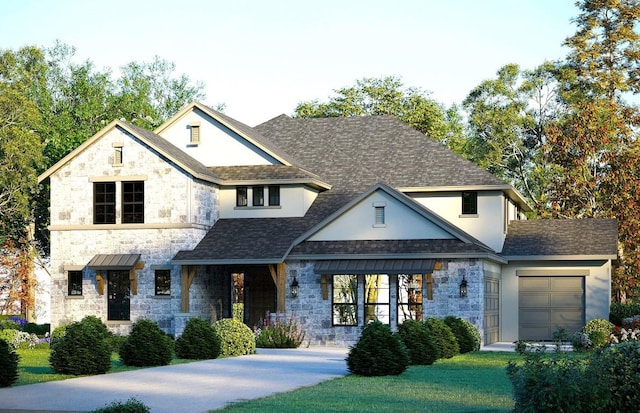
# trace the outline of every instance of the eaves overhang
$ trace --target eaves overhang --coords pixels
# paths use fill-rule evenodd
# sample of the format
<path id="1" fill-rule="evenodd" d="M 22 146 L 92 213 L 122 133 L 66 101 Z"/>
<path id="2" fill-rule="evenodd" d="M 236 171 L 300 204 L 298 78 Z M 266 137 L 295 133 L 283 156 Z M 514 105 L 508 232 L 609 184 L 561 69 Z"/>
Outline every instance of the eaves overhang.
<path id="1" fill-rule="evenodd" d="M 611 255 L 604 254 L 600 255 L 529 255 L 507 256 L 500 256 L 508 262 L 517 261 L 602 261 L 615 260 L 618 258 L 617 255 Z"/>

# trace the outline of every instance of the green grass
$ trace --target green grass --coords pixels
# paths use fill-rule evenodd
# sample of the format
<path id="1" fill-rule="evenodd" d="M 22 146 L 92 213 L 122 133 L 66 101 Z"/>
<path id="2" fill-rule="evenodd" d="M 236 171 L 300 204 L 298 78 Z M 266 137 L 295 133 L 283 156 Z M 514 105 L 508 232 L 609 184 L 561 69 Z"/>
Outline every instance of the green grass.
<path id="1" fill-rule="evenodd" d="M 251 401 L 234 404 L 217 411 L 228 412 L 373 412 L 389 412 L 388 413 L 413 411 L 420 412 L 509 412 L 513 409 L 512 388 L 506 374 L 505 368 L 508 361 L 520 358 L 514 353 L 502 353 L 480 352 L 457 356 L 452 359 L 437 361 L 433 366 L 413 366 L 400 376 L 364 377 L 351 375 L 322 383 L 318 385 Z"/>
<path id="2" fill-rule="evenodd" d="M 19 365 L 19 377 L 17 381 L 11 385 L 16 386 L 68 379 L 78 376 L 58 374 L 51 368 L 48 360 L 50 352 L 50 348 L 35 348 L 33 349 L 19 349 L 15 352 L 20 356 Z M 125 365 L 121 362 L 117 353 L 113 353 L 111 359 L 111 368 L 108 373 L 113 373 L 139 369 L 141 367 L 130 367 Z M 171 364 L 179 364 L 193 361 L 194 360 L 173 359 Z"/>

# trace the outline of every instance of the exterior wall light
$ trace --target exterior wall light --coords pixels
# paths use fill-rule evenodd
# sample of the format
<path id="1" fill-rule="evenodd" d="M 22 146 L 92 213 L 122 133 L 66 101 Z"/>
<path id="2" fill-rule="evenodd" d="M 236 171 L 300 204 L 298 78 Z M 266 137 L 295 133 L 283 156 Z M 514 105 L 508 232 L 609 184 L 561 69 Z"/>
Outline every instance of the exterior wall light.
<path id="1" fill-rule="evenodd" d="M 290 293 L 292 298 L 294 298 L 298 297 L 299 289 L 299 284 L 295 276 L 290 286 Z"/>
<path id="2" fill-rule="evenodd" d="M 467 282 L 464 275 L 463 274 L 463 279 L 460 284 L 459 289 L 459 294 L 461 298 L 463 298 L 467 297 L 468 292 L 467 289 Z"/>

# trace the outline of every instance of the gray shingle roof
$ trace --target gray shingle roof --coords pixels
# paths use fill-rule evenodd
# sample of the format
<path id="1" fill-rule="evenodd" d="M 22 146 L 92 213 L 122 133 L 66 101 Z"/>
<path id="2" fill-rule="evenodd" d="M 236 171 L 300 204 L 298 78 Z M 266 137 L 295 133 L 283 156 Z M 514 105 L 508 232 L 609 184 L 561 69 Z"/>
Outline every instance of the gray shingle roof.
<path id="1" fill-rule="evenodd" d="M 318 174 L 336 190 L 359 192 L 380 181 L 392 187 L 469 186 L 482 185 L 505 185 L 505 182 L 456 154 L 441 144 L 393 117 L 387 116 L 311 119 L 292 119 L 283 115 L 255 127 L 260 132 L 296 158 L 304 168 Z"/>
<path id="2" fill-rule="evenodd" d="M 228 181 L 268 180 L 306 180 L 321 180 L 318 176 L 295 166 L 277 165 L 251 165 L 249 166 L 231 166 L 209 167 L 209 170 L 216 176 L 223 180 Z"/>
<path id="3" fill-rule="evenodd" d="M 508 231 L 501 255 L 508 257 L 545 256 L 583 256 L 587 255 L 600 256 L 617 256 L 617 221 L 613 219 L 557 219 L 555 220 L 540 220 L 512 221 L 508 227 Z"/>
<path id="4" fill-rule="evenodd" d="M 483 254 L 494 252 L 475 243 L 465 243 L 456 239 L 410 239 L 408 240 L 359 240 L 337 241 L 305 241 L 293 248 L 289 256 L 291 257 L 309 255 L 369 255 L 422 254 L 426 255 L 433 254 Z"/>

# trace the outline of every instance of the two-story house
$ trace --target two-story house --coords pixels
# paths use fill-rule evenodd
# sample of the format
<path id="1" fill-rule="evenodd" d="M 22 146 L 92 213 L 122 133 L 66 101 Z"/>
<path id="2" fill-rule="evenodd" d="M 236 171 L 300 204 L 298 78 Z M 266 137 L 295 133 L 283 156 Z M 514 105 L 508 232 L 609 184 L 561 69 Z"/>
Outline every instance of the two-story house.
<path id="1" fill-rule="evenodd" d="M 519 339 L 548 340 L 558 328 L 578 329 L 590 318 L 608 318 L 612 259 L 616 258 L 616 222 L 612 220 L 523 220 L 530 207 L 513 187 L 392 117 L 293 119 L 283 115 L 252 128 L 201 104 L 193 102 L 153 132 L 115 120 L 39 177 L 51 181 L 51 315 L 53 327 L 91 314 L 102 318 L 114 332 L 127 333 L 132 322 L 141 317 L 153 319 L 168 333 L 180 335 L 187 319 L 196 316 L 215 319 L 240 315 L 251 328 L 267 315 L 295 316 L 312 344 L 346 345 L 355 343 L 364 324 L 375 318 L 396 328 L 403 320 L 452 315 L 466 318 L 481 330 L 485 344 Z"/>

